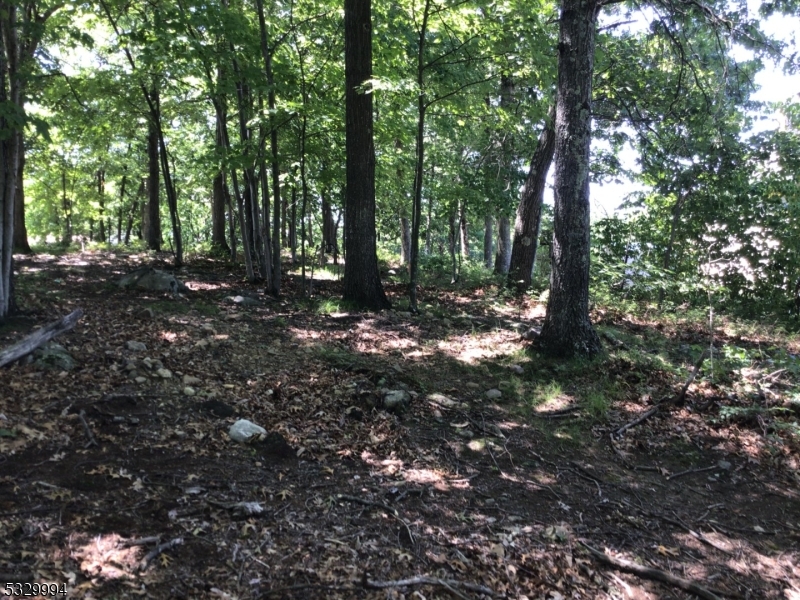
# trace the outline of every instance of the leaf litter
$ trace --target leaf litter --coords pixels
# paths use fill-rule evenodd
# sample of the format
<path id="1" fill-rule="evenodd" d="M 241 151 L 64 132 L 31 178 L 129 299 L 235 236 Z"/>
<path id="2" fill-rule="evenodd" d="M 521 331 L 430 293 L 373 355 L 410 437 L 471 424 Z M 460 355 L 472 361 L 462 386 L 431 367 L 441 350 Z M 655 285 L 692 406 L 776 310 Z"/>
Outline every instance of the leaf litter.
<path id="1" fill-rule="evenodd" d="M 224 263 L 198 260 L 178 275 L 192 290 L 183 296 L 121 291 L 108 282 L 135 268 L 140 257 L 87 252 L 78 256 L 24 258 L 18 262 L 20 303 L 34 312 L 0 330 L 0 347 L 8 346 L 40 323 L 81 306 L 83 321 L 58 339 L 79 364 L 70 372 L 43 372 L 31 363 L 5 368 L 0 379 L 0 557 L 0 572 L 8 582 L 66 583 L 70 598 L 577 598 L 691 598 L 693 593 L 735 598 L 794 598 L 800 591 L 798 560 L 800 513 L 797 444 L 785 414 L 769 410 L 792 397 L 797 370 L 778 370 L 756 360 L 731 381 L 697 379 L 683 404 L 670 407 L 615 437 L 612 433 L 679 389 L 684 379 L 662 364 L 631 355 L 659 335 L 675 348 L 704 342 L 703 331 L 599 313 L 594 318 L 618 340 L 601 363 L 573 369 L 541 358 L 520 333 L 542 319 L 542 306 L 530 301 L 488 302 L 493 290 L 422 290 L 429 309 L 419 317 L 400 312 L 321 314 L 299 297 L 300 283 L 289 277 L 286 297 L 271 301 Z M 552 415 L 523 408 L 551 380 L 572 404 Z M 253 444 L 233 443 L 227 431 L 238 418 L 254 421 L 270 433 Z M 598 416 L 585 392 L 600 375 L 614 382 L 616 393 Z M 767 343 L 784 354 L 792 352 L 791 341 L 718 334 L 716 341 L 748 347 Z M 317 282 L 316 293 L 335 298 L 337 282 Z M 405 400 L 389 410 L 382 402 L 392 390 Z M 233 295 L 262 300 L 248 305 L 225 301 Z M 54 276 L 66 282 L 53 291 L 48 284 Z M 403 288 L 388 289 L 398 299 Z"/>

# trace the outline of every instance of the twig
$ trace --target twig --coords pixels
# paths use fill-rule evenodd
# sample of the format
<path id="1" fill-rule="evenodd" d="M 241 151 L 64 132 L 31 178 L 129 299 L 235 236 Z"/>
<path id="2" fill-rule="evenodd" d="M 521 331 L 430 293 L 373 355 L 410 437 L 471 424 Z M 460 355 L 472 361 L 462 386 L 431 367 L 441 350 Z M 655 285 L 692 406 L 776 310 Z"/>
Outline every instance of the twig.
<path id="1" fill-rule="evenodd" d="M 86 434 L 88 438 L 88 442 L 85 444 L 85 448 L 88 448 L 92 446 L 99 446 L 91 430 L 87 421 L 85 412 L 82 408 L 79 413 L 79 417 L 83 425 Z"/>
<path id="2" fill-rule="evenodd" d="M 495 592 L 491 589 L 482 585 L 454 580 L 448 580 L 423 576 L 414 577 L 406 579 L 390 581 L 376 581 L 367 579 L 365 575 L 363 582 L 364 587 L 368 589 L 384 589 L 398 587 L 404 587 L 420 585 L 431 585 L 443 587 L 459 598 L 465 600 L 469 598 L 455 589 L 461 588 L 493 597 L 495 597 Z"/>
<path id="3" fill-rule="evenodd" d="M 139 563 L 139 570 L 142 571 L 146 570 L 150 562 L 165 551 L 183 543 L 183 538 L 179 537 L 159 545 L 148 553 Z"/>
<path id="4" fill-rule="evenodd" d="M 0 368 L 32 352 L 40 346 L 62 333 L 74 327 L 78 320 L 83 314 L 82 309 L 77 309 L 59 320 L 46 325 L 32 333 L 15 344 L 1 351 L 0 352 Z"/>
<path id="5" fill-rule="evenodd" d="M 671 480 L 691 474 L 709 471 L 714 470 L 719 467 L 715 465 L 710 467 L 689 469 L 666 477 L 667 480 Z"/>
<path id="6" fill-rule="evenodd" d="M 614 431 L 614 435 L 618 436 L 627 430 L 638 425 L 647 419 L 659 412 L 662 406 L 681 404 L 684 400 L 689 387 L 696 377 L 704 361 L 708 354 L 708 349 L 704 350 L 694 367 L 693 371 L 684 384 L 681 390 L 677 396 L 671 400 L 663 400 L 647 411 L 632 421 L 622 426 Z"/>
<path id="7" fill-rule="evenodd" d="M 408 536 L 409 541 L 413 544 L 415 544 L 415 538 L 408 523 L 401 517 L 396 509 L 383 503 L 367 500 L 354 496 L 338 494 L 336 499 L 345 500 L 367 506 L 379 508 L 385 511 L 399 521 L 404 527 Z"/>
<path id="8" fill-rule="evenodd" d="M 663 582 L 694 594 L 706 600 L 722 600 L 718 594 L 724 594 L 726 592 L 712 591 L 693 581 L 681 578 L 659 569 L 643 566 L 628 560 L 612 557 L 598 550 L 579 540 L 580 544 L 590 552 L 597 560 L 620 570 L 631 573 L 639 577 Z"/>

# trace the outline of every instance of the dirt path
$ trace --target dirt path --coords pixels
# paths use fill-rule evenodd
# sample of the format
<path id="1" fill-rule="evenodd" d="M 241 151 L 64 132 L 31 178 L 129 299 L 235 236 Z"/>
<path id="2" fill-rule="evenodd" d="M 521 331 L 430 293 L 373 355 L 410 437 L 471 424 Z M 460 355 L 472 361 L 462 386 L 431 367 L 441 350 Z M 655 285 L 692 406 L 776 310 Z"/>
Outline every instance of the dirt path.
<path id="1" fill-rule="evenodd" d="M 284 301 L 267 299 L 227 267 L 198 262 L 179 275 L 193 291 L 185 298 L 118 290 L 108 282 L 134 265 L 130 258 L 86 254 L 59 258 L 42 256 L 20 262 L 19 287 L 22 303 L 36 311 L 0 330 L 0 348 L 9 345 L 31 327 L 81 306 L 87 314 L 75 330 L 57 338 L 79 362 L 73 372 L 42 372 L 32 365 L 10 367 L 0 374 L 0 554 L 1 582 L 53 582 L 65 586 L 70 598 L 483 598 L 491 593 L 501 598 L 693 598 L 692 593 L 602 565 L 582 544 L 697 583 L 719 597 L 800 599 L 800 487 L 796 478 L 796 447 L 776 452 L 754 426 L 715 427 L 690 404 L 666 412 L 611 443 L 609 433 L 647 408 L 630 394 L 612 403 L 603 418 L 593 418 L 584 410 L 547 415 L 521 412 L 512 386 L 542 375 L 536 354 L 526 354 L 516 324 L 540 313 L 537 306 L 506 312 L 475 296 L 433 295 L 441 312 L 416 318 L 402 313 L 321 315 L 290 296 L 299 286 L 289 280 Z M 281 435 L 293 448 L 288 458 L 280 444 L 250 447 L 230 441 L 227 431 L 240 416 Z M 379 408 L 384 390 L 405 390 L 413 397 L 408 410 L 399 415 Z M 621 380 L 632 375 L 612 357 L 602 364 L 585 366 L 585 376 L 619 368 Z M 225 300 L 238 294 L 258 301 L 248 308 Z M 336 295 L 336 282 L 319 282 L 322 295 Z M 666 385 L 654 371 L 640 385 Z M 378 587 L 415 578 L 417 585 Z M 485 391 L 499 388 L 503 396 L 488 400 Z M 147 350 L 130 350 L 129 341 L 143 342 Z M 520 376 L 507 369 L 515 361 L 523 366 Z M 91 446 L 81 416 L 98 444 Z"/>

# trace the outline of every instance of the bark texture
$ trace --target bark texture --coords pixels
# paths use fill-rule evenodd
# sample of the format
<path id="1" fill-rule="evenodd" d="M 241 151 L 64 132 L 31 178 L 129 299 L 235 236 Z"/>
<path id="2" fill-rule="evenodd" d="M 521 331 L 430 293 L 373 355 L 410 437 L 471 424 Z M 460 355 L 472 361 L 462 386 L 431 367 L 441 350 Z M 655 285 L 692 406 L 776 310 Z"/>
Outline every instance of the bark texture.
<path id="1" fill-rule="evenodd" d="M 486 215 L 484 218 L 484 228 L 483 251 L 483 259 L 484 265 L 487 269 L 492 268 L 493 252 L 493 231 L 494 221 L 491 215 Z"/>
<path id="2" fill-rule="evenodd" d="M 161 233 L 159 203 L 159 157 L 157 123 L 150 119 L 147 142 L 148 162 L 148 179 L 147 184 L 148 198 L 145 210 L 144 226 L 145 230 L 144 234 L 147 248 L 152 250 L 161 251 Z"/>
<path id="3" fill-rule="evenodd" d="M 372 55 L 371 0 L 345 0 L 345 70 L 346 138 L 346 200 L 345 243 L 346 259 L 343 283 L 345 299 L 366 307 L 377 310 L 390 307 L 382 286 L 377 263 L 375 221 L 375 154 L 373 136 L 373 96 L 362 88 L 372 77 Z"/>
<path id="4" fill-rule="evenodd" d="M 497 251 L 495 256 L 494 273 L 504 275 L 509 272 L 512 246 L 511 244 L 510 225 L 509 218 L 504 215 L 499 217 L 498 222 L 498 236 Z"/>
<path id="5" fill-rule="evenodd" d="M 536 257 L 540 227 L 544 191 L 548 172 L 553 159 L 555 147 L 555 109 L 551 107 L 545 127 L 539 137 L 522 192 L 516 215 L 508 276 L 509 287 L 515 288 L 519 293 L 525 292 L 531 285 L 532 272 Z"/>
<path id="6" fill-rule="evenodd" d="M 590 242 L 589 165 L 591 133 L 591 90 L 598 4 L 595 0 L 562 0 L 560 27 L 557 96 L 555 175 L 554 235 L 551 250 L 552 269 L 549 301 L 540 339 L 540 346 L 547 354 L 566 357 L 594 355 L 602 351 L 601 343 L 589 320 L 588 307 Z"/>
<path id="7" fill-rule="evenodd" d="M 18 168 L 16 195 L 15 197 L 14 230 L 14 252 L 19 253 L 30 254 L 32 251 L 29 244 L 25 220 L 24 170 L 25 159 L 24 144 L 20 133 L 20 152 Z"/>

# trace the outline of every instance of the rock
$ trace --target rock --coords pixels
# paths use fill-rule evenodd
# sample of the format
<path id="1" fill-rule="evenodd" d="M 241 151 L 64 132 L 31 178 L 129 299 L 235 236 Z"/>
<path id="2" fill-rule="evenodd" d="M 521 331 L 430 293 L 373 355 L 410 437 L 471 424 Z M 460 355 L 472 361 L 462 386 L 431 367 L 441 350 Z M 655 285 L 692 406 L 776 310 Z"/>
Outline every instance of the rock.
<path id="1" fill-rule="evenodd" d="M 164 368 L 160 368 L 156 370 L 156 375 L 164 379 L 168 379 L 172 378 L 172 372 L 168 369 Z"/>
<path id="2" fill-rule="evenodd" d="M 454 408 L 460 405 L 458 402 L 453 400 L 444 394 L 438 393 L 427 394 L 427 400 L 431 402 L 444 408 Z"/>
<path id="3" fill-rule="evenodd" d="M 524 368 L 519 365 L 514 364 L 509 366 L 509 369 L 513 372 L 518 375 L 520 375 L 524 374 Z"/>
<path id="4" fill-rule="evenodd" d="M 176 295 L 180 292 L 185 292 L 189 289 L 172 274 L 149 267 L 142 267 L 128 274 L 124 275 L 117 281 L 117 285 L 124 289 L 129 289 L 135 287 L 155 291 L 166 291 Z"/>
<path id="5" fill-rule="evenodd" d="M 147 382 L 147 378 L 142 376 L 139 376 L 135 378 L 135 382 L 141 384 Z"/>
<path id="6" fill-rule="evenodd" d="M 411 396 L 406 390 L 390 390 L 384 395 L 383 404 L 385 409 L 396 414 L 400 414 L 406 410 L 410 404 Z"/>
<path id="7" fill-rule="evenodd" d="M 394 276 L 398 273 L 393 269 L 389 269 L 388 271 L 388 275 L 393 276 Z"/>
<path id="8" fill-rule="evenodd" d="M 412 313 L 408 311 L 398 311 L 397 314 L 399 317 L 408 318 L 412 317 Z"/>
<path id="9" fill-rule="evenodd" d="M 147 350 L 147 346 L 143 343 L 136 341 L 131 340 L 126 342 L 126 348 L 129 350 L 138 352 Z"/>
<path id="10" fill-rule="evenodd" d="M 484 394 L 487 399 L 491 400 L 498 399 L 502 397 L 502 392 L 499 390 L 495 388 L 488 390 Z"/>
<path id="11" fill-rule="evenodd" d="M 150 308 L 145 308 L 137 313 L 138 318 L 142 320 L 149 320 L 154 319 L 155 315 L 154 311 Z"/>
<path id="12" fill-rule="evenodd" d="M 76 362 L 66 349 L 59 344 L 51 342 L 33 351 L 33 355 L 35 359 L 34 363 L 38 368 L 47 370 L 70 371 L 76 367 Z"/>
<path id="13" fill-rule="evenodd" d="M 532 327 L 522 334 L 522 339 L 526 341 L 533 341 L 539 338 L 541 334 L 541 329 L 539 328 Z"/>
<path id="14" fill-rule="evenodd" d="M 261 302 L 253 298 L 248 297 L 240 295 L 234 296 L 229 296 L 225 298 L 227 302 L 243 306 L 261 306 Z"/>
<path id="15" fill-rule="evenodd" d="M 235 441 L 241 443 L 249 443 L 258 439 L 264 439 L 268 432 L 262 427 L 246 419 L 241 419 L 232 424 L 229 430 L 229 436 Z"/>
<path id="16" fill-rule="evenodd" d="M 182 377 L 183 385 L 191 386 L 198 385 L 202 383 L 201 379 L 187 374 Z"/>
<path id="17" fill-rule="evenodd" d="M 732 467 L 732 463 L 728 461 L 724 460 L 720 460 L 719 462 L 718 460 L 717 466 L 721 469 L 725 471 L 729 471 Z"/>
<path id="18" fill-rule="evenodd" d="M 183 394 L 186 396 L 194 396 L 196 395 L 196 391 L 193 387 L 187 386 L 183 388 Z"/>

